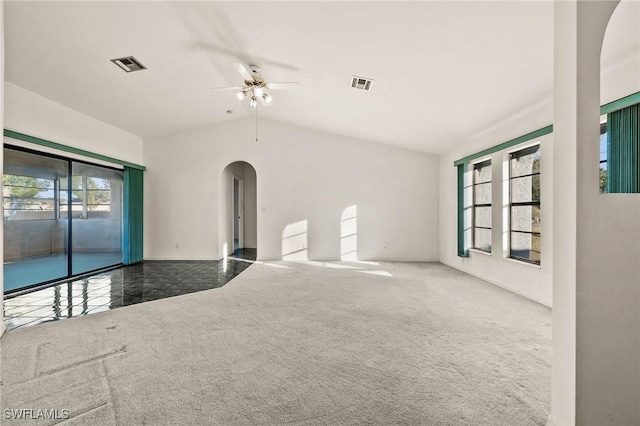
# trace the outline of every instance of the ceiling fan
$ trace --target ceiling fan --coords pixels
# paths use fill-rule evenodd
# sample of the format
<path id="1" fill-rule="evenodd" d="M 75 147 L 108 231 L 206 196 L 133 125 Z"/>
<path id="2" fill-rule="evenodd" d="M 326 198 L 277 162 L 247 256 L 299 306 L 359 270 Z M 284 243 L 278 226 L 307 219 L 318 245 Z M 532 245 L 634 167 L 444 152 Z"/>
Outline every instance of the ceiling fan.
<path id="1" fill-rule="evenodd" d="M 243 64 L 239 62 L 233 62 L 232 64 L 237 72 L 241 75 L 244 80 L 244 85 L 227 87 L 215 88 L 212 90 L 233 90 L 237 91 L 236 95 L 240 101 L 249 97 L 250 107 L 256 108 L 258 99 L 264 106 L 269 106 L 273 99 L 266 89 L 293 89 L 298 87 L 300 83 L 294 82 L 289 82 L 269 83 L 265 82 L 260 73 L 260 67 L 256 65 L 251 65 L 247 67 Z"/>

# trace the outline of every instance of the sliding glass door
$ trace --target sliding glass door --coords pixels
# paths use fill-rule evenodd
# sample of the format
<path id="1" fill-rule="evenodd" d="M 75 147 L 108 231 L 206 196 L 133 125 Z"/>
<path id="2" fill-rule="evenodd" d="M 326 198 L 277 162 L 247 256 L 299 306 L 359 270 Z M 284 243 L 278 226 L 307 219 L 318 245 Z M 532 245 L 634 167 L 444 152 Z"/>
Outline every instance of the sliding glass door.
<path id="1" fill-rule="evenodd" d="M 112 265 L 122 263 L 122 200 L 123 172 L 84 163 L 73 162 L 72 193 L 72 275 L 90 271 Z"/>
<path id="2" fill-rule="evenodd" d="M 4 148 L 3 198 L 4 218 L 4 291 L 9 292 L 41 283 L 62 279 L 74 275 L 122 263 L 122 171 L 15 148 Z"/>
<path id="3" fill-rule="evenodd" d="M 65 277 L 68 271 L 67 232 L 67 222 L 59 217 L 61 197 L 67 198 L 65 188 L 61 188 L 60 184 L 66 181 L 68 176 L 68 161 L 9 149 L 4 149 L 3 197 L 4 219 L 4 292 L 39 283 Z"/>

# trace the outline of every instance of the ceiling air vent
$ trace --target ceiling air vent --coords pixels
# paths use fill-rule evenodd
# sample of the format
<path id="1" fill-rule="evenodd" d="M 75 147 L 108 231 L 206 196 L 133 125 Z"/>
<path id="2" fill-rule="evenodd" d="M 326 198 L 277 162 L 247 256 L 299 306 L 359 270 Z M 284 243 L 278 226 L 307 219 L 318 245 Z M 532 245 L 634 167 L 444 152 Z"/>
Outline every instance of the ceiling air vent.
<path id="1" fill-rule="evenodd" d="M 371 88 L 373 81 L 374 80 L 362 77 L 352 76 L 351 85 L 352 88 L 367 91 L 369 91 Z"/>
<path id="2" fill-rule="evenodd" d="M 127 73 L 146 69 L 146 67 L 142 64 L 133 56 L 128 57 L 113 59 L 110 60 L 117 65 Z"/>

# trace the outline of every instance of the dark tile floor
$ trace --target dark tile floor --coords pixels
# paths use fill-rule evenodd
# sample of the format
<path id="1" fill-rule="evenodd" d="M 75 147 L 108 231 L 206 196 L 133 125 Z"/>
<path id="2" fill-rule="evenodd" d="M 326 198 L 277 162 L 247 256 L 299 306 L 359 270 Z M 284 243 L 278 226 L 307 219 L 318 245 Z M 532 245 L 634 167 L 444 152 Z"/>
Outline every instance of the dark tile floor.
<path id="1" fill-rule="evenodd" d="M 6 328 L 10 329 L 69 318 L 154 300 L 221 287 L 250 266 L 256 258 L 256 249 L 239 249 L 228 260 L 210 261 L 149 261 L 108 271 L 89 277 L 67 281 L 46 288 L 15 296 L 5 296 L 3 308 Z"/>

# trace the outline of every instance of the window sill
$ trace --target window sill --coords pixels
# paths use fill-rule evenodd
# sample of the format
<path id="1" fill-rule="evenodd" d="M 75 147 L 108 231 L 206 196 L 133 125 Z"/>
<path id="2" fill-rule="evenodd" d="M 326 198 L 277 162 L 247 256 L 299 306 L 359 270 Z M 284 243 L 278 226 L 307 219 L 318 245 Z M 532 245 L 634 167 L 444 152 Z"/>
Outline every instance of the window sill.
<path id="1" fill-rule="evenodd" d="M 473 248 L 469 248 L 468 250 L 469 252 L 478 253 L 487 256 L 492 256 L 492 253 Z"/>
<path id="2" fill-rule="evenodd" d="M 540 270 L 542 265 L 538 264 L 531 263 L 524 261 L 523 261 L 506 256 L 505 255 L 504 259 L 510 262 L 517 263 L 517 264 L 527 266 L 536 269 Z"/>

